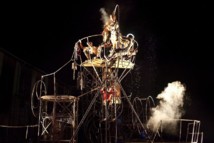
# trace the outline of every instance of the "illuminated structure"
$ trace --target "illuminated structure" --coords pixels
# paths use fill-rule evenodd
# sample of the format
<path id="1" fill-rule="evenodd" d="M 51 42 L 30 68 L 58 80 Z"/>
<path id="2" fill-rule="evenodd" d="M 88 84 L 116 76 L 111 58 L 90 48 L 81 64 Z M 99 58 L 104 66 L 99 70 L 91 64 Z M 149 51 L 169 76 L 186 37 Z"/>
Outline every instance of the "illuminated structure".
<path id="1" fill-rule="evenodd" d="M 93 97 L 77 128 L 77 132 L 85 120 L 88 115 L 90 110 L 94 107 L 97 107 L 93 110 L 101 110 L 99 111 L 95 111 L 99 114 L 97 120 L 101 126 L 99 140 L 104 142 L 117 141 L 118 139 L 118 133 L 117 124 L 121 109 L 124 104 L 124 100 L 126 100 L 128 105 L 133 112 L 142 128 L 145 134 L 147 134 L 145 129 L 128 96 L 126 92 L 122 87 L 121 82 L 134 67 L 135 61 L 135 57 L 137 53 L 138 49 L 138 44 L 133 34 L 128 34 L 125 36 L 120 33 L 119 25 L 116 14 L 118 14 L 118 4 L 110 15 L 104 15 L 104 26 L 103 30 L 101 34 L 93 35 L 88 36 L 78 40 L 75 45 L 74 50 L 73 56 L 73 61 L 72 65 L 74 73 L 77 68 L 78 70 L 78 78 L 77 78 L 80 89 L 88 91 L 88 92 L 93 91 Z M 109 129 L 110 128 L 115 131 L 110 132 Z M 104 9 L 101 9 L 103 13 L 105 13 Z"/>
<path id="2" fill-rule="evenodd" d="M 39 127 L 38 134 L 41 138 L 41 141 L 65 142 L 65 141 L 74 143 L 78 141 L 79 132 L 84 133 L 84 142 L 102 142 L 106 143 L 124 141 L 133 141 L 133 139 L 138 138 L 138 141 L 153 142 L 161 140 L 164 140 L 164 125 L 170 120 L 160 120 L 156 126 L 155 130 L 151 130 L 147 125 L 148 120 L 151 115 L 151 108 L 155 107 L 155 103 L 151 97 L 145 98 L 141 98 L 137 97 L 132 100 L 122 85 L 123 81 L 134 68 L 135 64 L 135 58 L 138 52 L 138 43 L 135 39 L 134 35 L 130 33 L 124 36 L 120 31 L 119 23 L 117 18 L 118 10 L 118 5 L 116 5 L 115 9 L 110 15 L 106 15 L 105 9 L 101 9 L 103 16 L 104 24 L 102 34 L 91 35 L 80 39 L 75 43 L 74 50 L 71 60 L 69 61 L 58 70 L 50 74 L 42 76 L 41 81 L 38 86 L 40 90 L 39 96 L 36 98 L 40 101 L 39 116 Z M 175 133 L 170 139 L 181 142 L 198 142 L 203 140 L 200 131 L 200 121 L 180 119 L 169 119 L 180 128 Z M 55 74 L 70 63 L 72 61 L 73 79 L 77 81 L 77 86 L 81 92 L 79 96 L 65 95 L 58 95 L 56 88 Z M 44 78 L 49 76 L 53 76 L 53 94 L 47 94 Z"/>

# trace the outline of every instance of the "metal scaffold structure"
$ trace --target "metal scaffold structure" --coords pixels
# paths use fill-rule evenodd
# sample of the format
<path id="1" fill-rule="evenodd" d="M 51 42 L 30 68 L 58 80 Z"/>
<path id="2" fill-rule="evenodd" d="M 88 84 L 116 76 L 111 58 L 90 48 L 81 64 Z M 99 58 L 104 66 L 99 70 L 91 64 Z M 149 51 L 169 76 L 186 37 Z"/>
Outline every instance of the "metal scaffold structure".
<path id="1" fill-rule="evenodd" d="M 134 98 L 125 85 L 130 83 L 123 82 L 129 75 L 131 71 L 135 68 L 135 62 L 138 51 L 138 43 L 132 33 L 124 35 L 121 33 L 118 20 L 119 14 L 119 7 L 117 4 L 112 13 L 107 15 L 105 9 L 101 9 L 103 24 L 103 31 L 99 34 L 92 35 L 81 38 L 75 43 L 72 58 L 66 64 L 53 73 L 42 76 L 40 81 L 36 83 L 32 93 L 32 109 L 33 113 L 38 119 L 38 133 L 39 141 L 44 142 L 67 142 L 71 143 L 84 142 L 116 143 L 121 142 L 131 142 L 136 141 L 147 142 L 164 141 L 164 126 L 167 120 L 160 120 L 153 131 L 147 124 L 148 120 L 151 115 L 151 109 L 156 106 L 154 101 L 150 95 L 146 98 L 138 97 Z M 171 138 L 184 142 L 198 143 L 203 141 L 203 137 L 200 131 L 200 121 L 192 120 L 176 119 L 172 121 L 179 124 L 178 136 Z M 77 90 L 79 91 L 78 96 L 74 96 L 69 94 L 59 94 L 55 75 L 67 65 L 71 65 L 73 79 L 76 83 Z M 46 86 L 51 87 L 50 82 L 52 83 L 52 95 Z M 35 98 L 39 101 L 36 107 L 34 103 Z M 37 116 L 35 110 L 38 106 L 38 110 Z M 53 77 L 50 81 L 49 77 Z"/>
<path id="2" fill-rule="evenodd" d="M 117 14 L 119 14 L 119 9 L 118 4 L 114 10 L 111 14 L 107 16 L 103 13 L 104 24 L 104 28 L 101 34 L 87 36 L 78 40 L 75 44 L 73 56 L 74 61 L 72 62 L 74 74 L 76 69 L 79 71 L 77 79 L 79 85 L 81 90 L 90 92 L 92 98 L 88 97 L 90 100 L 88 107 L 82 117 L 77 127 L 76 134 L 77 134 L 82 124 L 84 124 L 88 116 L 93 116 L 94 120 L 96 120 L 99 126 L 95 130 L 100 134 L 95 137 L 93 135 L 89 135 L 89 140 L 93 141 L 98 139 L 101 142 L 117 142 L 120 138 L 118 121 L 119 121 L 122 111 L 124 108 L 124 100 L 130 108 L 134 114 L 137 119 L 139 124 L 143 130 L 146 136 L 147 133 L 145 128 L 133 106 L 125 90 L 122 85 L 122 81 L 130 72 L 134 68 L 135 62 L 135 57 L 138 51 L 138 44 L 133 34 L 130 33 L 125 36 L 121 34 L 117 17 Z M 91 126 L 92 122 L 88 122 L 87 126 Z M 93 111 L 92 114 L 89 113 L 92 109 Z M 104 8 L 102 12 L 105 13 Z M 95 112 L 97 114 L 93 114 Z"/>
<path id="3" fill-rule="evenodd" d="M 78 97 L 70 94 L 62 94 L 67 90 L 69 90 L 62 85 L 60 85 L 56 80 L 56 74 L 63 68 L 71 62 L 69 61 L 64 65 L 56 71 L 50 74 L 44 75 L 41 76 L 41 80 L 37 81 L 34 85 L 34 86 L 31 97 L 31 109 L 33 113 L 34 116 L 38 118 L 38 141 L 41 142 L 70 142 L 70 138 L 74 136 L 74 132 L 76 129 L 78 122 Z M 73 138 L 72 142 L 76 142 L 77 138 Z M 47 94 L 50 93 L 52 94 Z"/>

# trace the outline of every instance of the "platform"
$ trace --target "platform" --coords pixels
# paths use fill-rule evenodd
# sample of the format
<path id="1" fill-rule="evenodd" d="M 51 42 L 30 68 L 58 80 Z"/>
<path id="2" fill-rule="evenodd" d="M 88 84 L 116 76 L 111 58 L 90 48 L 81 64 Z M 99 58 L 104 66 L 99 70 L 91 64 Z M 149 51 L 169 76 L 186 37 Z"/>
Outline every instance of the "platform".
<path id="1" fill-rule="evenodd" d="M 121 60 L 123 59 L 116 60 L 112 65 L 111 61 L 108 61 L 104 59 L 90 59 L 92 60 L 87 60 L 82 63 L 81 66 L 86 67 L 103 67 L 110 66 L 111 68 L 115 68 L 128 69 L 132 69 L 134 67 L 134 63 L 129 60 Z"/>
<path id="2" fill-rule="evenodd" d="M 62 102 L 69 102 L 75 100 L 77 97 L 69 95 L 43 95 L 45 96 L 41 96 L 41 100 L 44 101 L 55 102 L 53 101 Z"/>

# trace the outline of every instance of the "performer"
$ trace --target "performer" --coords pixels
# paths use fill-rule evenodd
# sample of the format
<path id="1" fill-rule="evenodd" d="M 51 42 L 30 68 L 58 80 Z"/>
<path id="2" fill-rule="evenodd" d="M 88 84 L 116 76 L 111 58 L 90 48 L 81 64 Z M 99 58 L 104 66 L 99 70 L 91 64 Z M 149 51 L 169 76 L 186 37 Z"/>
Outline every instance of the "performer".
<path id="1" fill-rule="evenodd" d="M 87 42 L 86 44 L 88 45 L 84 47 L 81 41 L 80 40 L 79 44 L 81 48 L 82 50 L 83 48 L 83 52 L 87 59 L 97 58 L 101 58 L 101 56 L 102 46 L 97 46 L 99 47 L 94 46 L 92 42 Z"/>
<path id="2" fill-rule="evenodd" d="M 87 59 L 91 59 L 92 54 L 94 57 L 97 53 L 97 50 L 95 46 L 94 47 L 92 42 L 87 42 L 87 47 L 84 48 L 83 51 Z"/>
<path id="3" fill-rule="evenodd" d="M 100 88 L 102 89 L 100 90 L 103 97 L 103 104 L 106 105 L 108 101 L 109 105 L 116 104 L 120 104 L 121 102 L 121 94 L 120 85 L 114 80 L 114 76 L 111 68 L 106 69 L 106 68 L 103 69 L 103 73 L 102 78 L 104 83 L 105 81 L 105 83 L 104 87 Z"/>
<path id="4" fill-rule="evenodd" d="M 120 46 L 123 48 L 120 48 L 116 49 L 114 53 L 110 56 L 109 57 L 108 61 L 109 60 L 114 59 L 118 57 L 128 59 L 132 57 L 134 55 L 136 55 L 137 51 L 137 50 L 134 46 L 134 36 L 133 34 L 129 34 L 125 37 L 121 37 L 120 40 L 121 42 L 119 43 L 123 46 Z"/>
<path id="5" fill-rule="evenodd" d="M 112 97 L 114 93 L 114 89 L 111 87 L 102 87 L 100 91 L 102 95 L 103 102 L 103 106 L 104 104 L 106 107 L 107 103 L 109 103 L 110 102 Z"/>
<path id="6" fill-rule="evenodd" d="M 105 24 L 102 34 L 103 38 L 103 42 L 105 43 L 107 42 L 111 42 L 112 46 L 112 48 L 109 55 L 111 56 L 114 52 L 115 49 L 118 48 L 118 43 L 119 39 L 118 41 L 119 38 L 118 38 L 120 34 L 119 29 L 119 25 L 116 19 L 116 16 L 114 15 L 110 15 L 109 19 Z"/>

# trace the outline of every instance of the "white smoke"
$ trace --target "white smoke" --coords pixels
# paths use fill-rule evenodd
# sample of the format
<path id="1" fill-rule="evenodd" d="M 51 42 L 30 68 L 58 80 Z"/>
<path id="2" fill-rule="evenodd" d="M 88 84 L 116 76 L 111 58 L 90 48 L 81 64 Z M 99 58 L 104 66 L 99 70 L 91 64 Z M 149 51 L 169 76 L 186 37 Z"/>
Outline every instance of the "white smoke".
<path id="1" fill-rule="evenodd" d="M 101 19 L 104 25 L 106 25 L 108 23 L 109 19 L 109 15 L 105 10 L 104 8 L 100 8 L 100 11 L 102 15 L 101 14 Z"/>
<path id="2" fill-rule="evenodd" d="M 147 123 L 148 128 L 152 130 L 153 131 L 157 131 L 157 130 L 160 126 L 160 124 L 162 128 L 170 127 L 171 133 L 173 133 L 173 130 L 171 130 L 176 128 L 176 123 L 174 119 L 180 119 L 183 113 L 182 108 L 184 103 L 183 102 L 184 97 L 185 89 L 184 85 L 180 84 L 182 83 L 178 81 L 174 81 L 176 82 L 168 83 L 168 85 L 159 95 L 158 93 L 157 99 L 160 99 L 159 103 L 156 107 L 152 108 L 152 115 L 149 119 Z"/>

